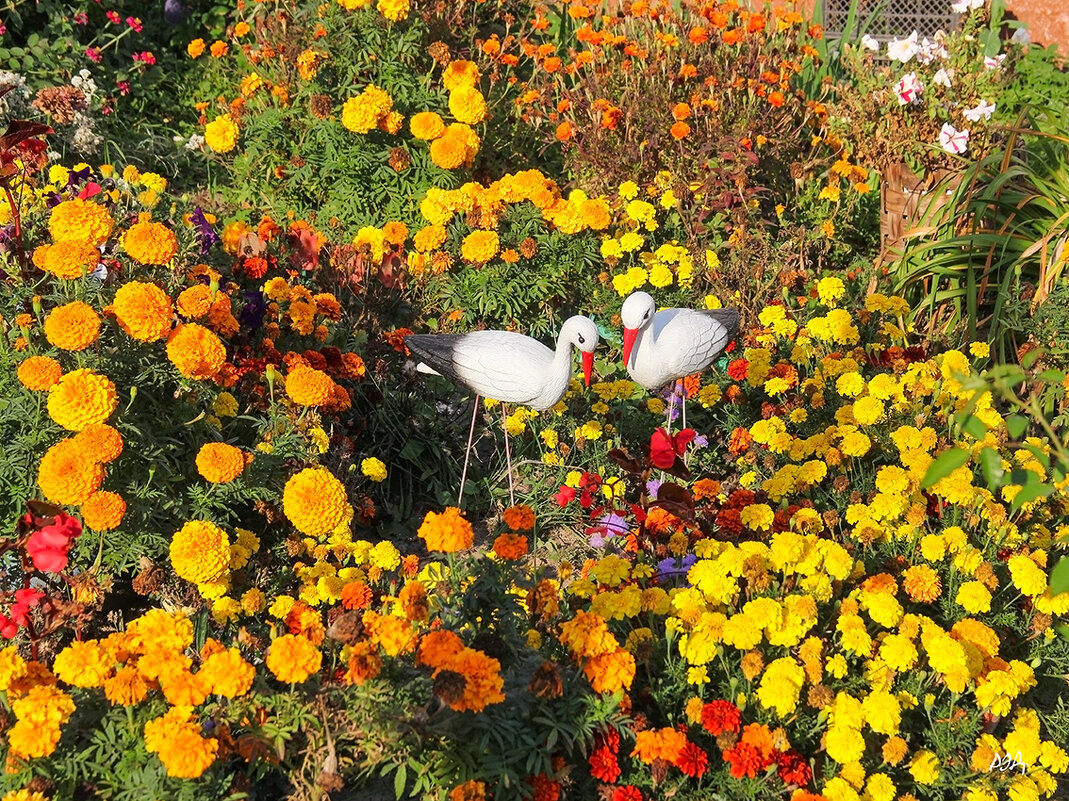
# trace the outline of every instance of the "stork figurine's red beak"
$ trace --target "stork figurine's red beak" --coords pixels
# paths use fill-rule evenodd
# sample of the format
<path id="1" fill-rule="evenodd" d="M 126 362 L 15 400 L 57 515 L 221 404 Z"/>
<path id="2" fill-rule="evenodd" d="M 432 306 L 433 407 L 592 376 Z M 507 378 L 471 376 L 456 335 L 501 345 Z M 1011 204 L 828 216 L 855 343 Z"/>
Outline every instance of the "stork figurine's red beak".
<path id="1" fill-rule="evenodd" d="M 633 346 L 638 333 L 638 328 L 625 328 L 623 338 L 623 358 L 625 367 L 628 364 Z"/>
<path id="2" fill-rule="evenodd" d="M 593 352 L 584 352 L 582 354 L 582 360 L 585 383 L 586 388 L 590 386 L 593 363 Z"/>

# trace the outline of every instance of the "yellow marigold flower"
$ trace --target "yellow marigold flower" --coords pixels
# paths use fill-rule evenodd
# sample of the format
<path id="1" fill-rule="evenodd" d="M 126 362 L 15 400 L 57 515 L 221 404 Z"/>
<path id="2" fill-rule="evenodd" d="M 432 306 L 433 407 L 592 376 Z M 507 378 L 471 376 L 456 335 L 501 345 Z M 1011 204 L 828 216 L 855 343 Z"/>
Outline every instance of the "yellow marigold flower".
<path id="1" fill-rule="evenodd" d="M 973 580 L 963 583 L 959 588 L 954 601 L 972 614 L 978 614 L 990 611 L 992 594 L 982 582 Z"/>
<path id="2" fill-rule="evenodd" d="M 126 504 L 121 495 L 108 491 L 97 491 L 90 495 L 82 505 L 81 512 L 84 523 L 90 528 L 97 531 L 105 531 L 117 528 L 121 523 L 126 511 Z"/>
<path id="3" fill-rule="evenodd" d="M 387 472 L 385 464 L 378 458 L 373 457 L 362 460 L 361 465 L 361 470 L 363 475 L 376 482 L 381 482 L 385 480 L 387 476 Z"/>
<path id="4" fill-rule="evenodd" d="M 210 687 L 210 693 L 230 698 L 236 698 L 249 692 L 255 676 L 255 668 L 243 659 L 237 647 L 211 654 L 203 663 L 198 674 Z"/>
<path id="5" fill-rule="evenodd" d="M 211 582 L 221 577 L 228 569 L 231 554 L 229 541 L 226 532 L 211 522 L 198 520 L 194 520 L 186 523 L 181 530 L 173 536 L 169 551 L 171 563 L 179 577 L 196 584 Z"/>
<path id="6" fill-rule="evenodd" d="M 476 230 L 471 232 L 464 238 L 461 248 L 461 255 L 466 261 L 477 264 L 487 262 L 495 256 L 499 249 L 499 237 L 495 231 Z"/>
<path id="7" fill-rule="evenodd" d="M 71 431 L 80 431 L 90 425 L 103 422 L 115 411 L 118 401 L 115 385 L 108 377 L 83 368 L 67 374 L 51 387 L 47 404 L 50 417 L 59 425 Z"/>
<path id="8" fill-rule="evenodd" d="M 58 278 L 69 280 L 77 279 L 90 272 L 99 264 L 101 257 L 98 248 L 90 241 L 78 239 L 64 239 L 52 244 L 41 245 L 34 250 L 32 258 L 35 265 Z"/>
<path id="9" fill-rule="evenodd" d="M 18 720 L 7 732 L 9 755 L 17 759 L 26 759 L 49 756 L 53 753 L 59 740 L 61 726 L 66 723 L 75 708 L 74 702 L 68 694 L 49 684 L 36 684 L 21 698 L 10 701 L 11 710 Z"/>
<path id="10" fill-rule="evenodd" d="M 471 524 L 463 518 L 459 509 L 454 507 L 448 507 L 440 514 L 432 511 L 428 512 L 416 534 L 425 541 L 428 550 L 450 553 L 468 549 L 473 546 L 474 534 Z"/>
<path id="11" fill-rule="evenodd" d="M 106 208 L 90 201 L 76 198 L 58 204 L 53 208 L 49 218 L 48 227 L 53 239 L 57 242 L 64 240 L 78 240 L 91 243 L 95 248 L 104 244 L 111 235 L 115 223 Z"/>
<path id="12" fill-rule="evenodd" d="M 903 572 L 903 586 L 908 596 L 916 602 L 929 603 L 935 600 L 940 596 L 942 588 L 939 575 L 929 566 L 921 564 L 912 566 Z"/>
<path id="13" fill-rule="evenodd" d="M 204 134 L 205 142 L 215 153 L 228 153 L 235 148 L 239 134 L 239 127 L 232 117 L 227 113 L 216 118 L 206 125 Z"/>
<path id="14" fill-rule="evenodd" d="M 73 686 L 88 688 L 100 687 L 110 675 L 115 661 L 106 650 L 102 648 L 97 640 L 73 641 L 56 655 L 52 669 L 59 679 Z"/>
<path id="15" fill-rule="evenodd" d="M 443 134 L 432 142 L 430 148 L 431 159 L 438 166 L 444 169 L 455 169 L 464 165 L 469 165 L 477 154 L 480 143 L 479 137 L 468 125 L 461 123 L 453 123 L 448 126 Z"/>
<path id="16" fill-rule="evenodd" d="M 166 348 L 168 358 L 185 378 L 197 380 L 210 380 L 216 377 L 226 360 L 226 352 L 225 347 L 219 337 L 209 329 L 197 323 L 181 323 L 169 334 Z"/>
<path id="17" fill-rule="evenodd" d="M 1008 564 L 1013 583 L 1023 594 L 1034 597 L 1042 594 L 1047 589 L 1047 577 L 1041 568 L 1028 556 L 1018 554 L 1010 558 Z"/>
<path id="18" fill-rule="evenodd" d="M 990 347 L 989 343 L 983 342 L 972 342 L 969 346 L 970 353 L 973 357 L 982 359 L 990 356 Z"/>
<path id="19" fill-rule="evenodd" d="M 127 665 L 116 671 L 115 675 L 104 681 L 105 696 L 112 705 L 119 706 L 134 706 L 142 702 L 147 695 L 148 684 L 135 665 Z"/>
<path id="20" fill-rule="evenodd" d="M 433 111 L 418 112 L 410 118 L 410 130 L 413 136 L 422 140 L 434 140 L 441 136 L 445 131 L 446 126 L 440 115 Z"/>
<path id="21" fill-rule="evenodd" d="M 941 773 L 938 758 L 933 752 L 926 750 L 921 750 L 914 755 L 909 767 L 909 772 L 918 783 L 926 785 L 931 784 L 937 781 Z"/>
<path id="22" fill-rule="evenodd" d="M 410 0 L 378 0 L 377 8 L 384 18 L 392 22 L 398 22 L 404 20 L 408 16 L 410 9 Z"/>
<path id="23" fill-rule="evenodd" d="M 136 223 L 123 234 L 121 241 L 124 250 L 133 259 L 141 264 L 152 265 L 166 265 L 177 253 L 178 245 L 176 235 L 169 227 L 157 222 L 145 221 Z"/>
<path id="24" fill-rule="evenodd" d="M 188 43 L 186 49 L 189 56 L 194 59 L 198 58 L 205 52 L 206 44 L 202 38 L 196 38 Z"/>
<path id="25" fill-rule="evenodd" d="M 86 427 L 74 436 L 73 440 L 82 451 L 87 459 L 104 464 L 112 462 L 122 453 L 124 445 L 120 432 L 112 426 L 97 422 Z"/>
<path id="26" fill-rule="evenodd" d="M 329 402 L 334 395 L 335 383 L 331 377 L 326 373 L 304 365 L 297 365 L 286 375 L 285 386 L 287 396 L 296 403 L 303 406 L 318 406 Z"/>
<path id="27" fill-rule="evenodd" d="M 200 777 L 214 760 L 220 743 L 216 738 L 204 738 L 201 734 L 201 725 L 190 720 L 191 708 L 187 706 L 171 707 L 165 715 L 146 722 L 144 732 L 145 747 L 151 754 L 156 752 L 170 777 L 192 779 Z"/>
<path id="28" fill-rule="evenodd" d="M 47 391 L 60 381 L 63 374 L 62 368 L 58 361 L 48 356 L 31 356 L 20 363 L 17 369 L 18 380 L 28 389 L 35 391 Z"/>
<path id="29" fill-rule="evenodd" d="M 227 483 L 239 477 L 252 457 L 247 458 L 245 452 L 234 446 L 225 443 L 213 442 L 202 445 L 197 454 L 196 463 L 198 473 L 208 481 L 212 483 Z"/>
<path id="30" fill-rule="evenodd" d="M 345 489 L 341 482 L 325 468 L 305 468 L 293 476 L 287 481 L 283 494 L 283 510 L 288 520 L 302 533 L 313 537 L 325 534 L 333 530 L 351 514 L 352 509 L 347 500 Z"/>
<path id="31" fill-rule="evenodd" d="M 343 106 L 341 120 L 344 127 L 352 132 L 360 134 L 367 134 L 378 126 L 379 120 L 387 114 L 392 108 L 392 100 L 386 92 L 373 85 L 369 85 L 358 95 L 347 100 Z"/>
<path id="32" fill-rule="evenodd" d="M 160 288 L 154 284 L 138 282 L 130 282 L 120 287 L 116 293 L 112 306 L 118 323 L 128 335 L 142 342 L 154 342 L 168 335 L 171 329 L 173 309 L 169 296 Z"/>
<path id="33" fill-rule="evenodd" d="M 470 125 L 475 125 L 484 121 L 487 116 L 487 108 L 485 99 L 480 91 L 473 86 L 461 86 L 449 93 L 449 106 L 450 112 L 458 121 Z"/>
<path id="34" fill-rule="evenodd" d="M 477 66 L 474 62 L 466 60 L 454 60 L 444 69 L 442 79 L 444 88 L 451 93 L 461 86 L 469 86 L 473 87 L 478 84 L 481 77 Z"/>
<path id="35" fill-rule="evenodd" d="M 99 463 L 87 458 L 80 447 L 70 438 L 54 444 L 43 456 L 38 471 L 38 485 L 47 500 L 58 504 L 81 505 L 95 492 L 99 489 L 104 477 L 103 467 Z"/>
<path id="36" fill-rule="evenodd" d="M 286 634 L 273 640 L 267 654 L 266 662 L 267 666 L 278 680 L 287 683 L 302 683 L 319 670 L 322 662 L 322 652 L 306 638 L 298 635 Z"/>
<path id="37" fill-rule="evenodd" d="M 45 319 L 44 332 L 49 343 L 61 349 L 75 352 L 82 351 L 97 341 L 100 329 L 100 318 L 92 307 L 81 301 L 73 301 L 52 310 Z"/>

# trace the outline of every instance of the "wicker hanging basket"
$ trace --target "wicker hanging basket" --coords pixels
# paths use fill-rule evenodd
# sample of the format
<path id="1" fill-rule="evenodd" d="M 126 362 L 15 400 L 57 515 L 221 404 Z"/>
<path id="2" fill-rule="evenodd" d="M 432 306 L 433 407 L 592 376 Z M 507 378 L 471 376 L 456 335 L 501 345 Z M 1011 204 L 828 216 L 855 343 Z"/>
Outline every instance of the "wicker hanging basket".
<path id="1" fill-rule="evenodd" d="M 948 203 L 956 185 L 955 181 L 945 181 L 952 172 L 945 170 L 933 171 L 922 177 L 913 173 L 906 164 L 900 162 L 892 164 L 881 172 L 881 240 L 884 257 L 900 251 L 906 233 L 919 226 L 930 224 L 936 219 L 937 212 Z M 933 191 L 938 185 L 940 192 Z"/>

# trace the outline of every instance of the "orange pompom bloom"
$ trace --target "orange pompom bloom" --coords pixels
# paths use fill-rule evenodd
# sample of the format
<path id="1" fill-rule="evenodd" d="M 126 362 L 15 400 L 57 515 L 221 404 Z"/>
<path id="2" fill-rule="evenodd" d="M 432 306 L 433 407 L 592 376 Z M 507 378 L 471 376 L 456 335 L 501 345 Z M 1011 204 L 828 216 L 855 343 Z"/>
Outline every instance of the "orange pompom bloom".
<path id="1" fill-rule="evenodd" d="M 122 453 L 124 443 L 120 432 L 112 426 L 102 423 L 88 425 L 72 438 L 84 452 L 87 457 L 103 464 L 111 463 Z"/>
<path id="2" fill-rule="evenodd" d="M 511 528 L 518 531 L 527 531 L 533 529 L 535 522 L 535 515 L 530 506 L 522 504 L 505 509 L 503 513 L 503 519 L 506 525 Z"/>
<path id="3" fill-rule="evenodd" d="M 90 425 L 104 422 L 116 409 L 118 401 L 115 385 L 108 377 L 83 368 L 64 375 L 49 391 L 47 406 L 50 417 L 61 426 L 72 431 L 80 431 Z"/>
<path id="4" fill-rule="evenodd" d="M 32 258 L 35 265 L 58 278 L 69 280 L 77 279 L 90 272 L 98 265 L 101 259 L 99 250 L 92 242 L 76 239 L 74 240 L 60 240 L 53 244 L 41 245 L 34 250 Z"/>
<path id="5" fill-rule="evenodd" d="M 493 543 L 493 549 L 499 558 L 506 560 L 517 560 L 522 558 L 528 551 L 528 539 L 526 535 L 515 534 L 511 533 L 505 533 L 498 536 Z"/>
<path id="6" fill-rule="evenodd" d="M 226 361 L 226 351 L 222 342 L 216 334 L 207 328 L 197 323 L 183 323 L 176 327 L 167 339 L 167 356 L 184 377 L 196 380 L 209 380 L 215 378 Z"/>
<path id="7" fill-rule="evenodd" d="M 94 246 L 100 246 L 109 238 L 114 226 L 114 221 L 106 208 L 87 200 L 76 198 L 58 204 L 52 209 L 48 224 L 53 239 L 57 242 L 64 240 L 78 240 L 89 242 Z"/>
<path id="8" fill-rule="evenodd" d="M 62 440 L 51 447 L 43 456 L 38 471 L 38 484 L 46 499 L 53 503 L 73 505 L 81 505 L 94 493 L 99 489 L 104 477 L 103 467 L 97 462 L 88 459 L 72 438 Z"/>
<path id="9" fill-rule="evenodd" d="M 183 290 L 177 300 L 178 313 L 183 317 L 190 320 L 198 319 L 207 315 L 212 307 L 212 294 L 209 285 L 199 284 Z"/>
<path id="10" fill-rule="evenodd" d="M 447 507 L 443 513 L 428 512 L 417 533 L 425 542 L 428 550 L 450 553 L 470 548 L 474 540 L 474 533 L 471 524 L 463 518 L 459 509 L 455 507 Z"/>
<path id="11" fill-rule="evenodd" d="M 239 448 L 225 443 L 213 442 L 202 445 L 196 457 L 196 463 L 199 474 L 211 483 L 227 483 L 239 477 L 252 458 Z"/>
<path id="12" fill-rule="evenodd" d="M 424 111 L 413 115 L 410 119 L 410 130 L 413 136 L 422 140 L 435 140 L 445 132 L 445 123 L 438 113 L 430 111 Z"/>
<path id="13" fill-rule="evenodd" d="M 172 230 L 160 223 L 147 221 L 135 223 L 124 233 L 121 240 L 123 248 L 130 257 L 141 264 L 164 265 L 171 261 L 178 249 L 177 237 Z"/>
<path id="14" fill-rule="evenodd" d="M 671 135 L 677 140 L 681 140 L 685 138 L 690 134 L 691 128 L 686 122 L 680 120 L 673 124 L 670 130 Z"/>
<path id="15" fill-rule="evenodd" d="M 47 391 L 59 381 L 63 374 L 62 368 L 58 361 L 48 356 L 32 356 L 21 362 L 17 369 L 18 380 L 28 389 L 35 391 Z"/>
<path id="16" fill-rule="evenodd" d="M 347 684 L 359 686 L 379 675 L 383 664 L 375 646 L 371 642 L 361 641 L 351 645 L 348 667 L 344 677 Z"/>
<path id="17" fill-rule="evenodd" d="M 154 284 L 138 282 L 129 282 L 117 290 L 112 306 L 118 323 L 128 335 L 142 342 L 153 342 L 167 336 L 171 329 L 173 310 L 170 298 L 163 290 Z"/>
<path id="18" fill-rule="evenodd" d="M 273 640 L 267 654 L 266 663 L 268 667 L 278 680 L 287 683 L 302 683 L 321 668 L 322 652 L 306 638 L 291 634 L 285 634 Z"/>
<path id="19" fill-rule="evenodd" d="M 568 121 L 563 121 L 557 127 L 555 133 L 557 139 L 562 142 L 566 141 L 572 138 L 574 132 L 572 126 Z"/>
<path id="20" fill-rule="evenodd" d="M 81 511 L 84 523 L 90 528 L 97 531 L 105 531 L 117 528 L 121 523 L 127 507 L 125 501 L 119 494 L 108 491 L 98 491 L 89 496 L 82 506 Z"/>
<path id="21" fill-rule="evenodd" d="M 319 406 L 327 403 L 333 398 L 335 385 L 332 378 L 326 373 L 304 365 L 297 365 L 286 375 L 285 386 L 287 396 L 296 403 L 303 406 Z"/>
<path id="22" fill-rule="evenodd" d="M 82 351 L 98 340 L 101 322 L 100 318 L 92 307 L 81 301 L 73 301 L 52 310 L 45 319 L 44 332 L 49 343 L 61 349 L 74 352 Z"/>
<path id="23" fill-rule="evenodd" d="M 672 109 L 672 115 L 677 120 L 684 120 L 690 117 L 692 110 L 689 104 L 681 102 L 674 105 Z"/>

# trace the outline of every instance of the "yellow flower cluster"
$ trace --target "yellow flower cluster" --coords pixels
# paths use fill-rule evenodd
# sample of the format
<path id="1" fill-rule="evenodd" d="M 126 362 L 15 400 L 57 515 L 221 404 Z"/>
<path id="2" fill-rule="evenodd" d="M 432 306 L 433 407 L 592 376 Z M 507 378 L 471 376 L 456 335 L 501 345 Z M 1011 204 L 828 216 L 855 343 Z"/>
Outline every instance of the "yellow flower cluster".
<path id="1" fill-rule="evenodd" d="M 354 133 L 366 134 L 377 128 L 392 134 L 399 133 L 404 118 L 393 109 L 393 100 L 386 92 L 373 85 L 369 85 L 358 95 L 347 100 L 343 105 L 341 120 L 343 126 Z"/>

